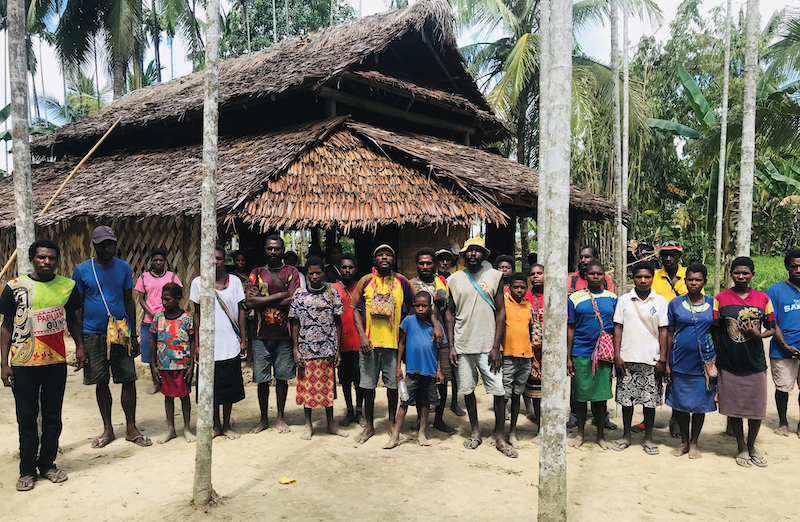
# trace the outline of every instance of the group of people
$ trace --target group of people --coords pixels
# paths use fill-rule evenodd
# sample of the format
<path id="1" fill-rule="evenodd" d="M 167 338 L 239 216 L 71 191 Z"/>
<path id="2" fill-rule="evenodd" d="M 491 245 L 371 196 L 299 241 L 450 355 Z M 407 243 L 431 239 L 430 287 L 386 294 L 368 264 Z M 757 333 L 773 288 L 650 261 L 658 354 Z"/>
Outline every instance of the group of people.
<path id="1" fill-rule="evenodd" d="M 241 361 L 251 359 L 261 418 L 251 433 L 267 430 L 270 383 L 274 378 L 277 403 L 276 429 L 281 433 L 292 431 L 284 418 L 290 380 L 297 378 L 296 403 L 304 408 L 305 424 L 301 439 L 313 438 L 312 410 L 325 408 L 328 434 L 347 437 L 341 428 L 357 422 L 363 429 L 354 439 L 363 444 L 375 434 L 375 401 L 379 378 L 387 391 L 389 450 L 401 443 L 401 430 L 409 405 L 417 409 L 419 445 L 428 445 L 426 430 L 430 409 L 434 409 L 434 428 L 450 434 L 456 431 L 443 420 L 451 383 L 451 412 L 463 416 L 457 397 L 463 394 L 471 429 L 463 445 L 473 450 L 482 443 L 475 392 L 480 379 L 493 400 L 495 423 L 491 442 L 506 457 L 518 457 L 517 423 L 523 397 L 528 418 L 540 423 L 544 266 L 535 263 L 528 274 L 514 272 L 515 259 L 500 255 L 492 267 L 489 250 L 480 237 L 470 238 L 460 250 L 421 248 L 415 255 L 417 276 L 409 280 L 395 271 L 396 253 L 392 245 L 380 244 L 373 250 L 373 269 L 357 280 L 358 260 L 337 246 L 329 264 L 315 254 L 306 260 L 304 274 L 287 260 L 283 238 L 273 234 L 265 240 L 266 264 L 248 271 L 245 255 L 234 252 L 232 269 L 226 268 L 224 248 L 215 249 L 214 435 L 238 438 L 231 425 L 232 406 L 245 398 Z M 667 242 L 660 250 L 663 269 L 642 261 L 633 267 L 634 289 L 618 297 L 593 246 L 581 248 L 578 271 L 568 275 L 567 368 L 572 377 L 571 408 L 577 432 L 569 445 L 581 447 L 589 408 L 597 428 L 597 444 L 604 449 L 624 450 L 632 444 L 634 406 L 643 406 L 644 450 L 652 456 L 660 451 L 652 436 L 656 408 L 665 398 L 683 442 L 671 454 L 700 458 L 698 440 L 706 413 L 717 410 L 727 416 L 738 445 L 737 464 L 767 466 L 766 458 L 754 446 L 766 409 L 766 359 L 761 340 L 772 336 L 770 359 L 780 423 L 777 433 L 788 436 L 787 394 L 800 379 L 800 249 L 786 254 L 787 280 L 772 286 L 766 294 L 749 287 L 755 270 L 750 258 L 737 258 L 730 267 L 734 286 L 713 298 L 702 295 L 708 273 L 703 265 L 681 266 L 681 245 Z M 167 266 L 167 252 L 159 248 L 152 251 L 150 269 L 134 280 L 130 265 L 116 257 L 117 236 L 109 226 L 99 226 L 93 231 L 94 257 L 76 266 L 70 279 L 55 273 L 61 250 L 50 240 L 37 240 L 28 251 L 34 272 L 9 281 L 0 295 L 0 349 L 2 382 L 14 390 L 20 441 L 19 491 L 31 490 L 40 476 L 58 484 L 68 477 L 55 463 L 67 371 L 64 329 L 75 339 L 76 371 L 83 370 L 84 384 L 94 386 L 104 428 L 91 445 L 100 449 L 113 441 L 111 380 L 121 384 L 121 401 L 126 420 L 125 439 L 142 447 L 153 444 L 136 426 L 135 356 L 151 367 L 153 389 L 164 396 L 168 432 L 159 442 L 175 439 L 174 398 L 181 399 L 184 440 L 192 442 L 190 394 L 198 355 L 200 323 L 210 310 L 200 309 L 200 277 L 189 285 L 193 314 L 182 309 L 183 284 Z M 609 421 L 605 402 L 613 397 L 622 406 L 624 430 L 621 439 L 607 442 L 604 431 L 615 428 Z M 337 427 L 333 411 L 337 368 L 347 412 Z M 135 328 L 136 302 L 144 312 L 141 327 Z M 41 438 L 36 420 L 42 410 Z M 743 419 L 749 420 L 745 439 Z"/>

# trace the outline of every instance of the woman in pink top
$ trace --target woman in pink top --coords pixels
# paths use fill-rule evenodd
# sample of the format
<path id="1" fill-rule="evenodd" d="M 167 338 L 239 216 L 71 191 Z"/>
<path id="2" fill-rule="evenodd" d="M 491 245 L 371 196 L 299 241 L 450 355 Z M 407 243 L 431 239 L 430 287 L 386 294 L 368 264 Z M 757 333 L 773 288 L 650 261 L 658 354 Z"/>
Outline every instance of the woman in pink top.
<path id="1" fill-rule="evenodd" d="M 165 284 L 172 282 L 183 286 L 176 274 L 166 269 L 166 250 L 162 248 L 155 248 L 152 252 L 150 270 L 141 274 L 137 280 L 134 288 L 138 293 L 137 301 L 144 313 L 140 331 L 140 345 L 145 346 L 150 346 L 151 339 L 150 326 L 154 315 L 164 310 L 161 300 L 162 290 Z M 150 364 L 150 350 L 143 349 L 141 355 L 141 362 Z M 153 389 L 153 393 L 158 390 Z"/>

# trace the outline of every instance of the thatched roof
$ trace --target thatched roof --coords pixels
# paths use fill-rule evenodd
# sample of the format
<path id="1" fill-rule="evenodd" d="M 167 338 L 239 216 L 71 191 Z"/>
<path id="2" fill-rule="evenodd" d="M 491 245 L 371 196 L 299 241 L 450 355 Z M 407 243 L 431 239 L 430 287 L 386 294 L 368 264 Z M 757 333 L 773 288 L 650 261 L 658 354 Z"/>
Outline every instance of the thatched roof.
<path id="1" fill-rule="evenodd" d="M 381 224 L 443 225 L 447 224 L 468 225 L 478 219 L 505 225 L 507 217 L 501 206 L 534 204 L 538 186 L 538 173 L 501 156 L 429 136 L 389 131 L 340 117 L 258 135 L 219 140 L 218 211 L 220 219 L 229 223 L 240 222 L 255 228 L 304 228 L 311 227 L 372 228 Z M 193 215 L 200 214 L 200 188 L 202 173 L 202 144 L 178 148 L 98 157 L 90 160 L 78 173 L 46 215 L 36 221 L 39 226 L 82 217 L 101 219 Z M 69 157 L 55 163 L 40 164 L 33 168 L 35 205 L 37 212 L 79 159 Z M 607 199 L 572 188 L 571 206 L 598 220 L 613 217 L 613 203 Z M 14 226 L 14 205 L 4 205 L 0 212 L 0 229 Z M 13 201 L 13 182 L 10 178 L 0 184 L 0 200 Z"/>
<path id="2" fill-rule="evenodd" d="M 491 132 L 491 136 L 500 139 L 508 135 L 501 122 L 494 117 L 488 104 L 465 69 L 453 32 L 451 8 L 446 0 L 420 0 L 412 6 L 311 33 L 301 38 L 289 40 L 263 51 L 223 61 L 220 65 L 219 106 L 222 119 L 226 110 L 245 106 L 252 110 L 253 106 L 299 90 L 311 90 L 330 80 L 338 80 L 345 72 L 371 67 L 378 55 L 394 44 L 389 55 L 410 49 L 410 40 L 402 40 L 406 36 L 420 42 L 428 42 L 438 55 L 435 59 L 445 67 L 446 84 L 453 92 L 439 92 L 416 86 L 414 82 L 393 81 L 386 78 L 371 77 L 369 81 L 390 83 L 423 99 L 444 101 L 455 104 L 480 120 Z M 84 154 L 120 115 L 122 120 L 112 139 L 122 142 L 118 150 L 125 147 L 125 137 L 140 133 L 147 128 L 174 124 L 188 119 L 201 120 L 203 104 L 203 72 L 198 72 L 181 78 L 136 90 L 116 100 L 94 115 L 63 127 L 54 133 L 37 140 L 32 144 L 32 151 L 41 157 Z M 201 141 L 199 131 L 195 141 Z"/>

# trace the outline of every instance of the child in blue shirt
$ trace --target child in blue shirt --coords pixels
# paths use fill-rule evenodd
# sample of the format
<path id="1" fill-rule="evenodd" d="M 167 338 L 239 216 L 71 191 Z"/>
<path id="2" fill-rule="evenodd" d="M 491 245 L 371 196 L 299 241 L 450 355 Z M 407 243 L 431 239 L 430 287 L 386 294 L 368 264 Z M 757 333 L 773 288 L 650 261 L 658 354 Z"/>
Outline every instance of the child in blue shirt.
<path id="1" fill-rule="evenodd" d="M 420 446 L 430 446 L 425 431 L 430 410 L 439 404 L 438 385 L 445 381 L 438 360 L 438 350 L 432 336 L 433 326 L 431 321 L 432 305 L 432 295 L 424 290 L 415 295 L 414 306 L 415 315 L 409 315 L 400 323 L 397 372 L 396 376 L 398 381 L 404 380 L 401 363 L 405 354 L 406 368 L 405 382 L 408 388 L 409 397 L 407 401 L 402 401 L 396 417 L 396 421 L 391 433 L 391 438 L 383 448 L 390 449 L 399 445 L 401 427 L 409 406 L 419 405 L 420 414 L 420 426 L 418 438 Z"/>

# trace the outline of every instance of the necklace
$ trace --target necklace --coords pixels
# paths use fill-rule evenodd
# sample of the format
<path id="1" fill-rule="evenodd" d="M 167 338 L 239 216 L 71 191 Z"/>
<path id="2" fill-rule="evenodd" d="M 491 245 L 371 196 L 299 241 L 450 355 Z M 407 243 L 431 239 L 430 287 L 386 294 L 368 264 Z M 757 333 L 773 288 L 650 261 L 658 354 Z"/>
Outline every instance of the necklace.
<path id="1" fill-rule="evenodd" d="M 155 278 L 160 278 L 166 275 L 167 271 L 165 270 L 160 274 L 155 274 L 153 270 L 149 270 L 150 275 Z"/>

